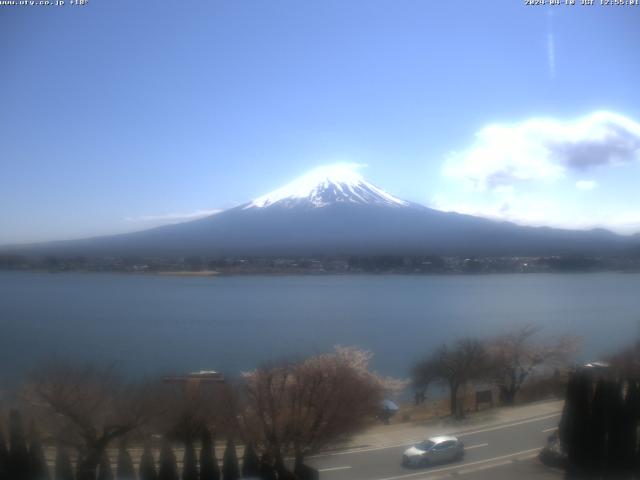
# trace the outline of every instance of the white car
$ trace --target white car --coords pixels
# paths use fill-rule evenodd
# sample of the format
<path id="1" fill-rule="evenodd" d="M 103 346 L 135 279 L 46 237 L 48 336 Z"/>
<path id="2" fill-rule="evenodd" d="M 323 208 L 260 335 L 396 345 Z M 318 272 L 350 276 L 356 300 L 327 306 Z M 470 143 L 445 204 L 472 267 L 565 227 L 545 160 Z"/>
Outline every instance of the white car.
<path id="1" fill-rule="evenodd" d="M 459 439 L 453 436 L 436 436 L 428 439 L 405 450 L 402 460 L 402 465 L 412 467 L 427 466 L 431 464 L 453 461 L 461 459 L 464 455 L 464 445 Z"/>

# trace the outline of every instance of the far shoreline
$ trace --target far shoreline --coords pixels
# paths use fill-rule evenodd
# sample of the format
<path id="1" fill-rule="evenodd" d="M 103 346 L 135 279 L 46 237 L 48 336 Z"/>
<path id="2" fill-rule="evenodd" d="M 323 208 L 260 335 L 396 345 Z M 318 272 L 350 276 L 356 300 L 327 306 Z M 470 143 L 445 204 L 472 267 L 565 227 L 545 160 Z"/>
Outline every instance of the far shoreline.
<path id="1" fill-rule="evenodd" d="M 163 276 L 172 276 L 195 277 L 210 277 L 222 275 L 217 271 L 212 270 L 194 271 L 182 270 L 184 271 L 168 271 L 144 272 L 122 272 L 125 273 L 138 273 L 154 275 Z"/>
<path id="2" fill-rule="evenodd" d="M 608 274 L 622 274 L 635 275 L 640 274 L 640 270 L 609 269 L 589 270 L 562 270 L 540 271 L 490 271 L 472 272 L 456 271 L 434 272 L 413 272 L 391 271 L 369 272 L 360 271 L 344 272 L 318 271 L 314 272 L 306 271 L 236 271 L 230 272 L 209 270 L 205 271 L 138 271 L 116 270 L 98 270 L 76 269 L 57 270 L 35 269 L 0 269 L 0 273 L 30 273 L 55 275 L 74 274 L 89 274 L 118 275 L 144 277 L 171 277 L 194 278 L 220 278 L 253 276 L 258 277 L 347 277 L 370 276 L 382 277 L 388 276 L 423 277 L 475 277 L 521 275 L 527 276 L 546 275 L 585 275 Z"/>

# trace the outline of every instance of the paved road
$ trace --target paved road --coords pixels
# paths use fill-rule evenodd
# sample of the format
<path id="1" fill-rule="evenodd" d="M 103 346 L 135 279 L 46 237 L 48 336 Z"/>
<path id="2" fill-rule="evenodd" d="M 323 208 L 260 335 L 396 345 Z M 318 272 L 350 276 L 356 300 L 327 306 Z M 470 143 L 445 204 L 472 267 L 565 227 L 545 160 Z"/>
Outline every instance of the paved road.
<path id="1" fill-rule="evenodd" d="M 463 460 L 454 463 L 438 465 L 420 469 L 407 468 L 401 465 L 402 452 L 410 445 L 402 445 L 361 448 L 321 455 L 308 459 L 308 463 L 321 471 L 321 480 L 411 480 L 449 478 L 462 475 L 470 479 L 528 478 L 552 479 L 561 478 L 557 472 L 548 471 L 537 463 L 535 458 L 548 437 L 556 427 L 560 417 L 559 413 L 515 421 L 510 423 L 467 430 L 456 434 L 465 444 L 465 456 Z"/>

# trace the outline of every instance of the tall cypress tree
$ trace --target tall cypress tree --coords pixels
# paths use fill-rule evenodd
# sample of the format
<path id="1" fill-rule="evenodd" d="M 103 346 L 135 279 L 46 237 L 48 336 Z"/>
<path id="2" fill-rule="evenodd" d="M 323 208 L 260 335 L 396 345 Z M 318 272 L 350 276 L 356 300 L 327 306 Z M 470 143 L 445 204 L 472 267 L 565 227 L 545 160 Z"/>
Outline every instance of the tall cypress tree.
<path id="1" fill-rule="evenodd" d="M 296 479 L 294 475 L 286 469 L 282 455 L 280 452 L 276 452 L 275 457 L 274 466 L 275 472 L 276 470 L 278 480 L 289 480 Z"/>
<path id="2" fill-rule="evenodd" d="M 632 461 L 632 469 L 636 479 L 640 479 L 640 449 L 638 445 L 640 442 L 640 438 L 637 437 L 637 429 L 635 433 L 636 435 L 636 447 L 634 457 Z M 635 413 L 636 425 L 640 427 L 640 384 L 638 380 L 634 380 L 635 393 L 632 395 L 636 398 L 635 403 Z"/>
<path id="3" fill-rule="evenodd" d="M 565 404 L 559 427 L 559 436 L 564 449 L 567 453 L 568 462 L 567 477 L 583 478 L 586 471 L 590 470 L 591 462 L 589 452 L 591 413 L 591 380 L 585 372 L 578 371 L 571 375 L 568 383 Z"/>
<path id="4" fill-rule="evenodd" d="M 240 477 L 240 472 L 236 450 L 234 441 L 230 438 L 227 441 L 227 442 L 223 457 L 222 476 L 223 480 L 238 480 Z"/>
<path id="5" fill-rule="evenodd" d="M 243 477 L 248 477 L 252 478 L 260 476 L 260 461 L 255 451 L 252 443 L 248 442 L 246 445 L 243 457 L 242 474 Z"/>
<path id="6" fill-rule="evenodd" d="M 157 480 L 158 478 L 154 457 L 148 442 L 144 446 L 144 450 L 140 460 L 139 473 L 140 480 Z"/>
<path id="7" fill-rule="evenodd" d="M 0 421 L 0 480 L 7 480 L 8 478 L 7 464 L 8 460 L 8 451 L 1 425 L 1 418 Z"/>
<path id="8" fill-rule="evenodd" d="M 117 472 L 117 480 L 136 480 L 136 474 L 134 465 L 130 455 L 125 445 L 121 444 L 118 451 Z"/>
<path id="9" fill-rule="evenodd" d="M 626 421 L 624 409 L 623 392 L 622 384 L 618 382 L 612 382 L 609 391 L 609 402 L 608 406 L 612 415 L 608 435 L 609 441 L 607 473 L 615 478 L 619 478 L 624 470 L 625 456 L 625 423 Z"/>
<path id="10" fill-rule="evenodd" d="M 75 478 L 79 480 L 83 479 L 82 470 L 85 461 L 86 453 L 86 449 L 81 446 L 76 449 Z"/>
<path id="11" fill-rule="evenodd" d="M 8 458 L 8 475 L 11 480 L 29 480 L 29 454 L 25 437 L 21 415 L 17 410 L 10 411 L 10 448 Z"/>
<path id="12" fill-rule="evenodd" d="M 626 475 L 630 476 L 634 468 L 637 454 L 637 432 L 639 416 L 639 411 L 640 393 L 638 390 L 637 382 L 633 380 L 628 380 L 626 395 L 624 402 L 624 413 L 625 419 L 622 424 L 623 430 L 623 441 L 624 445 L 623 456 L 623 469 Z"/>
<path id="13" fill-rule="evenodd" d="M 277 480 L 277 474 L 275 469 L 270 455 L 266 452 L 261 456 L 260 463 L 260 476 L 261 480 Z"/>
<path id="14" fill-rule="evenodd" d="M 58 444 L 57 449 L 55 463 L 55 480 L 74 480 L 73 470 L 69 456 L 66 448 Z"/>
<path id="15" fill-rule="evenodd" d="M 160 461 L 158 480 L 179 480 L 178 470 L 177 469 L 176 458 L 171 445 L 168 440 L 164 440 L 161 448 L 159 461 Z"/>
<path id="16" fill-rule="evenodd" d="M 29 464 L 30 480 L 49 480 L 50 476 L 42 444 L 39 436 L 36 430 L 32 427 L 31 432 L 31 443 L 29 449 Z"/>
<path id="17" fill-rule="evenodd" d="M 189 439 L 185 444 L 183 459 L 182 480 L 198 480 L 197 458 L 193 442 Z"/>
<path id="18" fill-rule="evenodd" d="M 608 385 L 604 379 L 600 379 L 597 383 L 594 394 L 592 408 L 590 436 L 591 436 L 590 444 L 592 448 L 592 465 L 595 473 L 602 472 L 605 465 L 608 447 L 608 434 L 610 419 L 610 413 L 607 405 Z"/>
<path id="19" fill-rule="evenodd" d="M 217 460 L 211 434 L 209 430 L 205 428 L 202 433 L 200 456 L 200 480 L 220 480 L 220 471 Z"/>
<path id="20" fill-rule="evenodd" d="M 114 477 L 112 469 L 109 455 L 106 448 L 101 457 L 100 462 L 98 468 L 97 480 L 114 480 Z"/>

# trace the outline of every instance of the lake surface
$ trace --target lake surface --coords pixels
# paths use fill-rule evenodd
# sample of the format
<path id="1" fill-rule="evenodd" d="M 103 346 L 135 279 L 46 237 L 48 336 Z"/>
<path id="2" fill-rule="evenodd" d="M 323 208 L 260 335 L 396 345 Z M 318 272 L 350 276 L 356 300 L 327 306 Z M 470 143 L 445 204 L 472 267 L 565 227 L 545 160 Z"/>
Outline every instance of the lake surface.
<path id="1" fill-rule="evenodd" d="M 136 375 L 215 369 L 231 374 L 254 368 L 257 364 L 285 356 L 325 351 L 335 345 L 356 345 L 374 352 L 374 367 L 385 374 L 407 376 L 412 363 L 432 351 L 439 343 L 468 335 L 487 337 L 524 322 L 544 326 L 542 335 L 577 334 L 583 337 L 580 359 L 592 359 L 635 340 L 640 332 L 640 275 L 608 273 L 588 274 L 529 274 L 462 276 L 294 276 L 180 277 L 141 275 L 72 273 L 61 274 L 0 272 L 0 383 L 10 383 L 22 377 L 26 371 L 49 359 L 70 359 L 115 362 L 122 369 Z"/>

